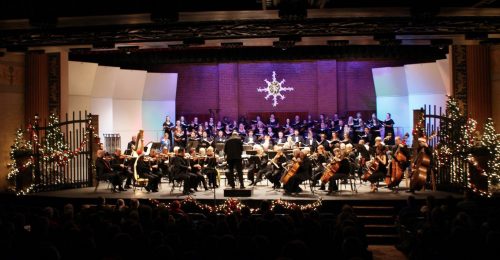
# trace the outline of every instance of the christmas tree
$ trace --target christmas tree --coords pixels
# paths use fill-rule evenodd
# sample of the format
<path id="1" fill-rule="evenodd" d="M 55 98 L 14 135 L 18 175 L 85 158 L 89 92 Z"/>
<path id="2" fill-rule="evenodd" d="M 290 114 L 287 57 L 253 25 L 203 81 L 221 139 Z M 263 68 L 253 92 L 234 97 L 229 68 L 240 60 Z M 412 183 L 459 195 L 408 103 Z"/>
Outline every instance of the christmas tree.
<path id="1" fill-rule="evenodd" d="M 64 140 L 64 136 L 59 126 L 59 121 L 58 117 L 53 114 L 49 115 L 49 121 L 41 151 L 43 155 L 43 159 L 46 161 L 55 161 L 59 163 L 63 163 L 67 161 L 69 156 L 68 151 L 68 145 Z"/>
<path id="2" fill-rule="evenodd" d="M 485 123 L 484 133 L 481 140 L 481 145 L 487 148 L 490 154 L 490 159 L 488 160 L 486 172 L 488 176 L 488 180 L 490 185 L 496 185 L 499 183 L 500 165 L 500 134 L 496 134 L 494 123 L 492 118 L 488 118 L 486 125 Z"/>

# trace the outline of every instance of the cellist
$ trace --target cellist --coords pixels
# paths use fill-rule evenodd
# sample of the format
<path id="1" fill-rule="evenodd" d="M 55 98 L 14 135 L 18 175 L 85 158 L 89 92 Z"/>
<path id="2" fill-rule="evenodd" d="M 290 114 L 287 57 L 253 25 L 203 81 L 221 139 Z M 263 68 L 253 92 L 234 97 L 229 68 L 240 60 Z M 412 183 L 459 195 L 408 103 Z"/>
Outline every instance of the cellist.
<path id="1" fill-rule="evenodd" d="M 306 154 L 296 147 L 293 151 L 293 160 L 292 158 L 293 163 L 299 163 L 300 165 L 296 172 L 284 185 L 285 195 L 291 195 L 291 193 L 298 193 L 302 191 L 302 190 L 299 186 L 302 182 L 310 178 L 312 170 L 310 159 L 306 155 Z"/>
<path id="2" fill-rule="evenodd" d="M 334 156 L 335 156 L 334 160 L 338 163 L 339 163 L 339 168 L 329 180 L 329 186 L 327 195 L 329 195 L 333 192 L 338 190 L 338 186 L 336 182 L 336 180 L 342 180 L 347 178 L 349 174 L 350 170 L 350 163 L 344 151 L 339 148 L 335 148 L 334 151 Z"/>
<path id="3" fill-rule="evenodd" d="M 386 149 L 384 145 L 377 145 L 376 148 L 375 157 L 371 167 L 370 168 L 372 171 L 371 175 L 368 177 L 368 181 L 370 181 L 371 185 L 371 192 L 379 191 L 376 184 L 387 175 L 387 166 L 388 162 L 386 153 Z"/>

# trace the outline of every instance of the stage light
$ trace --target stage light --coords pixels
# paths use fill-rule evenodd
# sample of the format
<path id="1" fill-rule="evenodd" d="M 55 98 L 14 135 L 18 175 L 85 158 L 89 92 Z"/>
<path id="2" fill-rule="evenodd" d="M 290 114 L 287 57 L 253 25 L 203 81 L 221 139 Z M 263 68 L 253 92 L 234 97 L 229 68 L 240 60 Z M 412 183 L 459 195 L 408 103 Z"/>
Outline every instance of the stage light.
<path id="1" fill-rule="evenodd" d="M 279 13 L 279 17 L 283 19 L 293 20 L 297 20 L 304 19 L 307 17 L 307 1 L 305 0 L 281 0 L 278 5 Z"/>
<path id="2" fill-rule="evenodd" d="M 327 45 L 330 46 L 338 47 L 341 46 L 345 46 L 349 45 L 349 40 L 327 40 Z"/>

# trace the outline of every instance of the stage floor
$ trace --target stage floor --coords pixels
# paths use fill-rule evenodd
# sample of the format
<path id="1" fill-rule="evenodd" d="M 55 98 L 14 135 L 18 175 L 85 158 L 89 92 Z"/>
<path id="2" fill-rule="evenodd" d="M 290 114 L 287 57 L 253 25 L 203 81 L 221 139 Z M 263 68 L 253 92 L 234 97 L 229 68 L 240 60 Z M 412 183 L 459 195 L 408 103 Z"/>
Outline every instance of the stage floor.
<path id="1" fill-rule="evenodd" d="M 399 192 L 395 193 L 388 189 L 381 182 L 378 192 L 371 193 L 369 183 L 356 183 L 357 191 L 352 191 L 349 184 L 342 184 L 339 192 L 335 192 L 330 195 L 316 187 L 313 194 L 308 185 L 301 185 L 303 192 L 291 195 L 285 195 L 283 189 L 273 190 L 271 184 L 264 180 L 255 186 L 250 186 L 245 182 L 247 189 L 252 189 L 252 196 L 248 197 L 235 197 L 241 200 L 274 200 L 278 199 L 289 200 L 316 201 L 320 198 L 324 201 L 347 200 L 405 200 L 411 193 L 405 192 L 406 188 L 404 181 L 401 183 Z M 88 199 L 102 197 L 112 199 L 129 199 L 133 198 L 142 199 L 155 199 L 164 200 L 183 199 L 188 196 L 182 194 L 182 188 L 177 187 L 171 192 L 171 184 L 162 181 L 159 192 L 148 192 L 144 189 L 129 190 L 115 193 L 109 189 L 107 183 L 101 182 L 97 190 L 93 187 L 34 193 L 28 196 L 43 197 L 72 198 Z M 220 187 L 214 190 L 205 191 L 202 189 L 190 195 L 192 197 L 198 200 L 224 200 L 229 197 L 224 197 L 224 182 L 223 180 Z M 462 198 L 461 194 L 439 191 L 426 190 L 424 191 L 418 191 L 413 194 L 417 199 L 425 199 L 428 195 L 432 195 L 438 199 L 442 199 L 448 196 L 456 198 Z"/>

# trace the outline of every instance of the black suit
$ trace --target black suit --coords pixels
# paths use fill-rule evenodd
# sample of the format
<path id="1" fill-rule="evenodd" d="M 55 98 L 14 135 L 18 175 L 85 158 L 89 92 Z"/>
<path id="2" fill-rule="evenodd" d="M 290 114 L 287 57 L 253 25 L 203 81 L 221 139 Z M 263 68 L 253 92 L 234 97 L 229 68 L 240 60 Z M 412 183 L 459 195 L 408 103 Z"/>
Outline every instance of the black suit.
<path id="1" fill-rule="evenodd" d="M 229 185 L 234 188 L 235 187 L 234 176 L 234 167 L 236 167 L 237 173 L 241 188 L 244 188 L 243 178 L 242 165 L 242 157 L 241 157 L 243 150 L 243 143 L 238 136 L 231 136 L 226 142 L 224 148 L 224 153 L 225 153 L 229 169 L 228 176 Z"/>
<path id="2" fill-rule="evenodd" d="M 297 136 L 293 135 L 292 136 L 292 141 L 295 143 L 301 143 L 300 146 L 303 146 L 304 144 L 304 138 L 300 135 Z"/>
<path id="3" fill-rule="evenodd" d="M 288 181 L 284 186 L 285 191 L 289 193 L 298 192 L 302 191 L 301 190 L 299 186 L 303 181 L 311 178 L 312 172 L 312 167 L 310 159 L 306 156 L 297 171 Z"/>
<path id="4" fill-rule="evenodd" d="M 99 178 L 105 178 L 109 180 L 113 185 L 113 189 L 117 186 L 121 186 L 121 182 L 120 177 L 118 174 L 113 171 L 108 161 L 104 160 L 102 157 L 98 157 L 95 162 L 96 164 L 96 173 Z"/>

